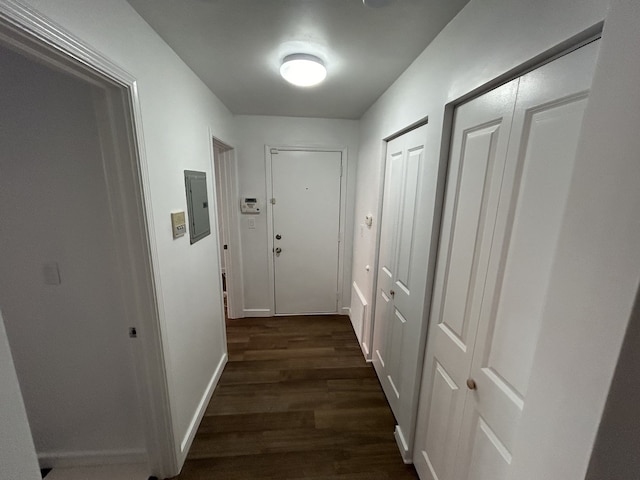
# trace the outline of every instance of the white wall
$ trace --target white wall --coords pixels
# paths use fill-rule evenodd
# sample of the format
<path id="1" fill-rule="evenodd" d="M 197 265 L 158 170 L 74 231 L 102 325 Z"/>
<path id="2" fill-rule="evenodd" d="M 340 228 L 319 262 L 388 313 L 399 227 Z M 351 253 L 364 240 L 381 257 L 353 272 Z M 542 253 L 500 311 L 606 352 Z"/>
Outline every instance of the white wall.
<path id="1" fill-rule="evenodd" d="M 206 405 L 206 398 L 214 384 L 214 377 L 226 354 L 218 260 L 218 240 L 214 233 L 190 247 L 188 236 L 173 241 L 171 232 L 170 211 L 186 209 L 183 175 L 185 169 L 206 171 L 209 181 L 210 203 L 214 205 L 209 131 L 227 144 L 234 145 L 231 113 L 124 0 L 101 1 L 97 0 L 25 0 L 29 5 L 50 18 L 131 74 L 137 79 L 141 105 L 146 154 L 148 159 L 151 203 L 148 208 L 157 254 L 155 268 L 160 277 L 157 287 L 169 383 L 173 425 L 179 459 L 184 460 L 190 435 L 197 426 L 198 415 Z"/>
<path id="2" fill-rule="evenodd" d="M 608 0 L 564 0 L 541 2 L 518 0 L 473 0 L 468 4 L 400 77 L 361 118 L 355 217 L 358 221 L 370 212 L 374 213 L 374 228 L 355 235 L 352 277 L 370 303 L 373 297 L 372 287 L 375 272 L 364 270 L 367 265 L 373 266 L 376 249 L 376 233 L 380 216 L 378 207 L 384 148 L 383 139 L 427 116 L 429 120 L 427 148 L 426 155 L 439 156 L 440 152 L 445 105 L 463 96 L 602 20 L 607 10 Z M 369 311 L 370 320 L 374 311 Z"/>
<path id="3" fill-rule="evenodd" d="M 347 212 L 344 248 L 345 253 L 342 295 L 342 306 L 349 307 L 350 302 L 353 225 L 353 204 L 355 193 L 356 160 L 358 149 L 358 121 L 349 120 L 281 117 L 260 116 L 237 116 L 235 124 L 238 136 L 237 153 L 239 192 L 241 196 L 256 195 L 264 207 L 266 200 L 266 184 L 265 145 L 276 146 L 306 146 L 347 148 L 347 158 L 342 160 L 347 176 Z M 241 216 L 240 223 L 243 264 L 244 296 L 244 308 L 246 316 L 269 315 L 274 292 L 269 290 L 269 275 L 268 262 L 272 260 L 268 248 L 266 207 L 262 214 L 252 217 L 256 222 L 256 229 L 248 229 L 246 216 Z"/>
<path id="4" fill-rule="evenodd" d="M 640 210 L 640 138 L 637 133 L 640 122 L 640 4 L 635 0 L 613 0 L 611 11 L 606 20 L 599 58 L 583 123 L 583 131 L 559 240 L 529 386 L 528 401 L 523 412 L 520 434 L 514 449 L 512 480 L 563 479 L 584 478 L 599 424 L 622 344 L 632 314 L 640 280 L 640 222 L 637 215 Z M 629 448 L 616 443 L 635 440 L 634 458 L 621 465 L 619 459 L 610 459 L 616 467 L 597 478 L 626 479 L 638 478 L 628 467 L 638 471 L 637 456 L 638 424 L 606 448 Z M 612 402 L 624 392 L 624 403 L 638 397 L 637 364 L 632 369 L 636 381 L 614 387 Z M 638 418 L 637 412 L 620 412 L 628 423 Z M 629 339 L 637 338 L 637 326 L 630 324 Z M 605 417 L 603 422 L 619 422 L 620 418 Z M 626 403 L 636 410 L 638 403 Z M 627 353 L 623 360 L 634 358 Z"/>
<path id="5" fill-rule="evenodd" d="M 623 347 L 596 440 L 587 475 L 585 480 L 600 480 L 604 478 L 625 479 L 635 479 L 640 478 L 640 457 L 637 452 L 640 441 L 640 386 L 638 366 L 640 362 L 640 299 L 637 298 L 632 317 L 625 338 Z"/>
<path id="6" fill-rule="evenodd" d="M 639 77 L 639 4 L 633 0 L 613 0 L 613 9 L 606 28 L 579 149 L 578 159 L 560 242 L 529 390 L 511 472 L 513 480 L 540 479 L 560 480 L 584 478 L 613 371 L 638 286 L 640 265 L 638 210 L 640 203 L 637 124 L 640 105 L 637 86 Z M 427 155 L 440 155 L 445 105 L 604 20 L 608 13 L 609 0 L 563 0 L 540 2 L 505 0 L 473 0 L 449 25 L 362 118 L 355 217 L 359 218 L 369 211 L 377 212 L 378 191 L 368 187 L 380 180 L 383 138 L 429 114 L 430 123 Z M 371 276 L 363 268 L 374 260 L 375 232 L 362 238 L 355 237 L 353 278 L 371 301 Z"/>
<path id="7" fill-rule="evenodd" d="M 14 479 L 35 480 L 41 479 L 36 453 L 29 426 L 19 384 L 6 334 L 3 319 L 0 311 L 0 386 L 0 430 L 2 434 L 0 438 L 0 478 Z"/>
<path id="8" fill-rule="evenodd" d="M 0 54 L 0 109 L 5 120 L 0 135 L 0 272 L 0 301 L 37 451 L 44 465 L 56 465 L 62 457 L 98 452 L 107 454 L 119 452 L 144 455 L 144 440 L 140 424 L 131 350 L 119 287 L 116 255 L 103 171 L 100 143 L 90 87 L 65 75 L 55 72 L 2 48 Z M 59 263 L 62 281 L 60 285 L 45 285 L 42 270 L 45 262 Z"/>

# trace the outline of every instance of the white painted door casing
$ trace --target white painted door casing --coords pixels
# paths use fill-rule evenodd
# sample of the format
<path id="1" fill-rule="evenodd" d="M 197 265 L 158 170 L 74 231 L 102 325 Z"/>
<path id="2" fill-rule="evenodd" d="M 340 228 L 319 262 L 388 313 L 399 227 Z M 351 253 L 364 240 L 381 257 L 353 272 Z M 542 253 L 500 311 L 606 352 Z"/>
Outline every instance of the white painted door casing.
<path id="1" fill-rule="evenodd" d="M 487 182 L 488 177 L 478 177 L 475 182 L 487 193 L 487 214 L 471 215 L 465 223 L 474 225 L 476 242 L 470 255 L 468 248 L 456 252 L 454 237 L 460 232 L 456 227 L 465 220 L 457 215 L 475 203 L 472 197 L 464 198 L 470 189 L 451 181 L 446 196 L 441 249 L 434 293 L 431 333 L 428 342 L 419 412 L 415 463 L 422 479 L 457 480 L 499 480 L 507 478 L 520 416 L 526 402 L 527 387 L 563 212 L 568 192 L 588 92 L 595 64 L 598 44 L 592 43 L 459 107 L 456 112 L 449 174 L 468 168 L 472 156 L 463 152 L 472 146 L 471 135 L 487 128 L 494 116 L 490 110 L 500 98 L 504 104 L 502 140 L 508 137 L 508 142 L 497 141 L 493 163 L 499 183 Z M 464 383 L 472 378 L 478 388 L 470 391 Z M 511 104 L 512 116 L 506 99 L 518 91 Z"/>
<path id="2" fill-rule="evenodd" d="M 274 150 L 271 154 L 272 191 L 275 204 L 270 205 L 272 209 L 275 314 L 285 314 L 337 313 L 338 301 L 338 281 L 340 224 L 342 152 L 332 151 Z"/>

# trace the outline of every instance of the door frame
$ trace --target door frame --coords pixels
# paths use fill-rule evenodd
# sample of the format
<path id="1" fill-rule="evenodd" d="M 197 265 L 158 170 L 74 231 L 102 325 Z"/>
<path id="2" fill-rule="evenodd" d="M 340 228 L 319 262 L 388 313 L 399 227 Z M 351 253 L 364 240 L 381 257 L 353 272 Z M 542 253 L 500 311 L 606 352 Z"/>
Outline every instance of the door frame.
<path id="1" fill-rule="evenodd" d="M 348 148 L 341 146 L 336 147 L 326 146 L 284 145 L 265 145 L 266 200 L 265 204 L 267 215 L 267 246 L 269 285 L 270 299 L 269 310 L 265 316 L 276 316 L 275 309 L 275 272 L 272 254 L 274 247 L 273 214 L 271 200 L 273 196 L 273 186 L 271 153 L 272 149 L 286 151 L 331 152 L 341 152 L 342 166 L 342 174 L 340 180 L 340 197 L 338 262 L 337 303 L 336 312 L 322 315 L 342 314 L 343 308 L 343 300 L 345 245 L 345 238 L 347 210 L 348 153 Z"/>
<path id="2" fill-rule="evenodd" d="M 131 366 L 138 380 L 137 389 L 140 400 L 140 415 L 143 428 L 149 467 L 153 474 L 163 478 L 178 473 L 178 463 L 172 425 L 162 328 L 162 305 L 158 302 L 159 272 L 153 267 L 159 264 L 151 210 L 150 186 L 142 126 L 141 107 L 135 78 L 63 28 L 35 11 L 13 0 L 6 0 L 0 3 L 0 44 L 56 70 L 62 71 L 95 88 L 94 103 L 98 116 L 99 133 L 103 143 L 102 162 L 109 193 L 108 201 L 119 267 L 123 273 L 121 294 L 126 316 L 126 324 L 134 326 L 143 334 L 136 338 L 132 349 L 135 362 Z"/>
<path id="3" fill-rule="evenodd" d="M 221 192 L 221 206 L 216 205 L 215 214 L 218 236 L 220 238 L 220 231 L 224 232 L 226 244 L 232 246 L 220 255 L 225 255 L 225 271 L 227 290 L 227 314 L 230 319 L 243 318 L 243 289 L 241 243 L 239 213 L 237 206 L 238 192 L 238 181 L 236 151 L 234 147 L 218 138 L 209 130 L 209 137 L 212 146 L 211 155 L 212 170 L 214 174 L 214 195 L 216 204 L 218 200 L 217 193 L 218 182 L 225 184 Z M 218 218 L 218 213 L 221 209 L 223 218 Z"/>

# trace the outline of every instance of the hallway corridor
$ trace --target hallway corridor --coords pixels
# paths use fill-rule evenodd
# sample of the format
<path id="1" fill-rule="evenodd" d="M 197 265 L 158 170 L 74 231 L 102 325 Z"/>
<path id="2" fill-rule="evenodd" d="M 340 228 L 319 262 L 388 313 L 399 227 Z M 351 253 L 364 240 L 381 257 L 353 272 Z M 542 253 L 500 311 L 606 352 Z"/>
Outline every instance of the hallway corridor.
<path id="1" fill-rule="evenodd" d="M 372 366 L 365 362 L 348 318 L 344 316 L 306 316 L 297 317 L 256 318 L 227 321 L 229 360 L 198 431 L 179 480 L 313 479 L 374 480 L 418 478 L 413 467 L 403 464 L 393 436 L 394 420 Z"/>

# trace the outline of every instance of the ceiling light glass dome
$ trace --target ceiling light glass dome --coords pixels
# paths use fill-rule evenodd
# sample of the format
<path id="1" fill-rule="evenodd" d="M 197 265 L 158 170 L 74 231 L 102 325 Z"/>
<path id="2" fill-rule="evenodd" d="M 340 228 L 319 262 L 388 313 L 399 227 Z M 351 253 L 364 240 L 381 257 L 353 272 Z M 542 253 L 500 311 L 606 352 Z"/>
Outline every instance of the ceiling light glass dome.
<path id="1" fill-rule="evenodd" d="M 395 0 L 363 0 L 364 5 L 366 6 L 375 8 L 384 7 L 388 5 L 394 1 Z"/>
<path id="2" fill-rule="evenodd" d="M 313 55 L 307 54 L 293 54 L 285 57 L 280 70 L 281 75 L 285 80 L 294 85 L 304 87 L 314 86 L 322 82 L 326 77 L 327 71 L 321 59 Z"/>

